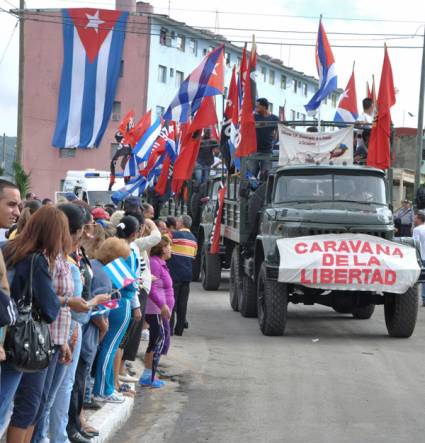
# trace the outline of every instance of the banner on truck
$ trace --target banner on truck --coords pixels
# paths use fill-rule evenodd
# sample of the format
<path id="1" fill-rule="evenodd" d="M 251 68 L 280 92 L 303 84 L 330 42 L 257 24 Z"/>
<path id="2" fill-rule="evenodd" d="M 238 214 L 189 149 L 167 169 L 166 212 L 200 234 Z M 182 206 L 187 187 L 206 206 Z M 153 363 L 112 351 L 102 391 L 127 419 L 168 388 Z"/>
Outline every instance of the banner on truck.
<path id="1" fill-rule="evenodd" d="M 334 132 L 316 133 L 308 133 L 295 130 L 285 125 L 279 124 L 279 143 L 280 147 L 279 160 L 279 166 L 294 164 L 325 163 L 333 162 L 335 164 L 340 164 L 344 163 L 349 164 L 353 164 L 353 127 L 351 126 Z"/>
<path id="2" fill-rule="evenodd" d="M 415 248 L 365 234 L 328 234 L 328 235 L 287 238 L 277 240 L 280 257 L 279 275 L 278 282 L 295 283 L 314 288 L 359 291 L 372 291 L 396 293 L 404 293 L 415 284 L 419 277 L 420 271 Z"/>

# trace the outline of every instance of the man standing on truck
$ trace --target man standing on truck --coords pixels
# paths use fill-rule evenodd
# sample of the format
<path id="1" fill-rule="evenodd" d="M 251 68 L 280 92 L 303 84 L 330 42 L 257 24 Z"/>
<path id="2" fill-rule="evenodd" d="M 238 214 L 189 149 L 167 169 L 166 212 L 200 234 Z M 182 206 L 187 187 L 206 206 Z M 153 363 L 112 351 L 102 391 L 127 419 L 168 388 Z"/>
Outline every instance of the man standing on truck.
<path id="1" fill-rule="evenodd" d="M 420 212 L 415 215 L 414 222 L 415 227 L 413 230 L 413 239 L 419 244 L 422 262 L 422 265 L 425 266 L 425 215 Z M 425 284 L 422 284 L 422 306 L 425 306 Z"/>
<path id="2" fill-rule="evenodd" d="M 254 116 L 256 123 L 257 153 L 262 154 L 272 155 L 274 145 L 278 139 L 277 122 L 279 121 L 278 117 L 269 111 L 269 101 L 265 98 L 259 98 L 256 102 L 256 107 Z M 264 178 L 272 167 L 272 162 L 271 158 L 266 160 L 258 160 L 250 159 L 248 162 L 248 170 L 257 178 L 259 171 Z"/>
<path id="3" fill-rule="evenodd" d="M 204 128 L 203 135 L 201 140 L 200 147 L 195 168 L 195 177 L 198 183 L 204 183 L 208 179 L 212 165 L 214 164 L 214 150 L 218 148 L 218 144 L 216 140 L 212 138 L 211 128 Z"/>
<path id="4" fill-rule="evenodd" d="M 172 255 L 167 263 L 173 282 L 175 304 L 171 320 L 171 332 L 174 328 L 174 334 L 181 337 L 185 328 L 187 307 L 190 288 L 190 283 L 192 280 L 192 266 L 197 250 L 197 242 L 195 237 L 190 230 L 192 223 L 191 217 L 187 215 L 183 215 L 177 219 L 177 230 L 172 231 Z"/>

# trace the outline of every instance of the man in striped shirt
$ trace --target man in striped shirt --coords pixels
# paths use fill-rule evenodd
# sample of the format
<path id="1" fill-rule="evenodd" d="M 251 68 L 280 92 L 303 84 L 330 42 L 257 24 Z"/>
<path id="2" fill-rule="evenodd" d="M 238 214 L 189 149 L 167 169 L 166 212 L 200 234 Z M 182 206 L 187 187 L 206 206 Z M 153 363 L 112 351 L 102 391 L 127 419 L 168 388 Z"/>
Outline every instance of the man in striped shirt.
<path id="1" fill-rule="evenodd" d="M 192 220 L 190 216 L 183 215 L 177 219 L 177 230 L 172 231 L 172 257 L 167 263 L 173 282 L 175 304 L 171 321 L 171 329 L 175 335 L 179 336 L 183 335 L 186 320 L 186 316 L 190 287 L 190 283 L 192 280 L 192 269 L 193 261 L 196 255 L 197 249 L 197 242 L 195 237 L 190 231 Z"/>

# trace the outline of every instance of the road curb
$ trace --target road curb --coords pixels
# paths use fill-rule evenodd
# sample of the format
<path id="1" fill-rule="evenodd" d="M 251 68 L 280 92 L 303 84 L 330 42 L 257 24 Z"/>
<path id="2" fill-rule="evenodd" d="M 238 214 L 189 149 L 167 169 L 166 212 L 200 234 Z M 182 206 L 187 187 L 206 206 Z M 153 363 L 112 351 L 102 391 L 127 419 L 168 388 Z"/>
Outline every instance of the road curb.
<path id="1" fill-rule="evenodd" d="M 90 416 L 90 425 L 100 431 L 100 435 L 97 437 L 90 440 L 94 443 L 103 443 L 109 441 L 115 434 L 126 422 L 130 418 L 134 404 L 134 398 L 126 397 L 124 402 L 119 404 L 113 403 L 106 403 L 101 409 Z"/>

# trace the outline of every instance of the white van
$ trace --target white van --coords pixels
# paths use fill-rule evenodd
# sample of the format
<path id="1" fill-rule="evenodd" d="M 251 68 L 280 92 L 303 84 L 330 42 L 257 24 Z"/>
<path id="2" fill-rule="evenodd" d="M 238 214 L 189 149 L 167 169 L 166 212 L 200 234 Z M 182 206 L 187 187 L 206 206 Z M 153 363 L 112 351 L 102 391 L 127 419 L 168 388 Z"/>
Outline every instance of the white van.
<path id="1" fill-rule="evenodd" d="M 62 192 L 56 192 L 56 200 L 67 193 L 72 192 L 77 196 L 77 198 L 87 202 L 90 206 L 102 205 L 112 203 L 111 198 L 112 192 L 124 187 L 124 182 L 123 178 L 116 178 L 112 191 L 109 191 L 110 176 L 110 172 L 91 169 L 85 170 L 72 170 L 68 171 L 64 182 Z"/>

